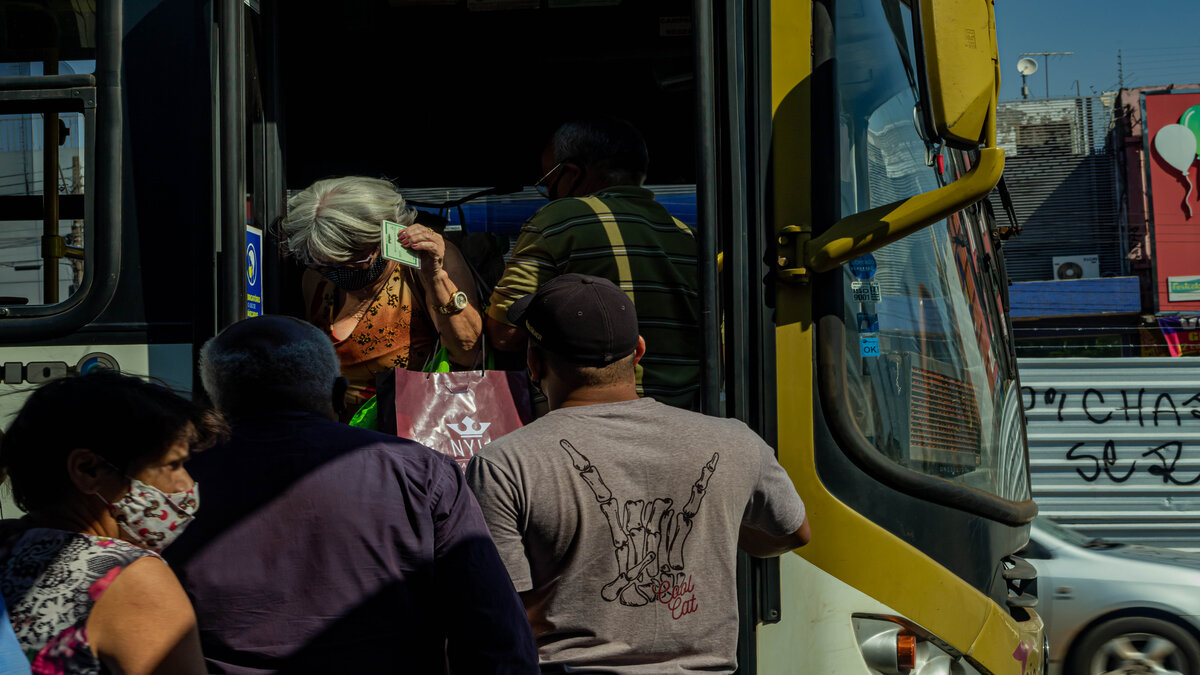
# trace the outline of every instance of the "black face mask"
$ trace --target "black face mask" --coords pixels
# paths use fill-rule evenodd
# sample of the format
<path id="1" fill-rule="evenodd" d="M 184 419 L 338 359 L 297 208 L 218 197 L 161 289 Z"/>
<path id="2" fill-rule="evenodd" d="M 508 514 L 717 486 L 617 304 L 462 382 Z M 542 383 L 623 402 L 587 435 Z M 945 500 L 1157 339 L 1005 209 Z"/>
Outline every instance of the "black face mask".
<path id="1" fill-rule="evenodd" d="M 361 269 L 342 267 L 336 267 L 321 269 L 319 273 L 340 289 L 350 291 L 361 289 L 378 280 L 384 272 L 388 262 L 382 255 L 378 255 L 373 263 L 367 269 Z"/>

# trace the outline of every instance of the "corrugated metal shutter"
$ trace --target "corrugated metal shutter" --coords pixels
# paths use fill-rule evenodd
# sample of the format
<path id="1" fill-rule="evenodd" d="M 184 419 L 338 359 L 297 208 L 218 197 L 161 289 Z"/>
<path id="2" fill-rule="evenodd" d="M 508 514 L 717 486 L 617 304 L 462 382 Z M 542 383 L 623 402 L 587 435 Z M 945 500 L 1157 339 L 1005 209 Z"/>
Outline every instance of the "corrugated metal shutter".
<path id="1" fill-rule="evenodd" d="M 1200 550 L 1200 359 L 1178 358 L 1099 359 L 1022 359 L 1019 364 L 1030 450 L 1032 491 L 1042 513 L 1089 535 L 1151 545 Z"/>
<path id="2" fill-rule="evenodd" d="M 1009 277 L 1016 281 L 1053 280 L 1053 256 L 1099 255 L 1101 276 L 1121 275 L 1124 254 L 1118 221 L 1116 163 L 1108 140 L 1111 118 L 1111 99 L 1106 97 L 1075 98 L 1003 102 L 998 109 L 998 143 L 1006 151 L 1005 179 L 1009 186 L 1018 218 L 1024 229 L 1020 236 L 1005 242 L 1002 250 Z M 990 196 L 997 217 L 1004 218 L 998 194 Z"/>

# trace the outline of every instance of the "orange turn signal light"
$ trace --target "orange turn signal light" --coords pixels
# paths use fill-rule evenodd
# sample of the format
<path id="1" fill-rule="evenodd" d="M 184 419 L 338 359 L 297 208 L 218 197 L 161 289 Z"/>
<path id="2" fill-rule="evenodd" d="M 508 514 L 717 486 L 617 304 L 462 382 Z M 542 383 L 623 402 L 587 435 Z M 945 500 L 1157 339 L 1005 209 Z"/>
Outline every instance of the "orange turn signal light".
<path id="1" fill-rule="evenodd" d="M 897 665 L 899 670 L 904 673 L 909 672 L 915 668 L 916 664 L 916 636 L 902 632 L 896 637 L 897 661 Z"/>

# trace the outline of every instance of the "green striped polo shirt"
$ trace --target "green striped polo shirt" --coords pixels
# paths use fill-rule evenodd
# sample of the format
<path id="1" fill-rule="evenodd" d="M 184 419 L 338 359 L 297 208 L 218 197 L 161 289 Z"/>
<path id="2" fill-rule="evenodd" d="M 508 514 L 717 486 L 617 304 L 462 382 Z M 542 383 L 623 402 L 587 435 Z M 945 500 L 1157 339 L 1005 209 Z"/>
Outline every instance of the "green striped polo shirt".
<path id="1" fill-rule="evenodd" d="M 608 278 L 619 285 L 634 301 L 647 350 L 637 369 L 639 393 L 682 408 L 698 408 L 701 351 L 696 240 L 691 230 L 657 202 L 649 189 L 619 185 L 582 198 L 558 199 L 542 207 L 522 228 L 506 268 L 492 295 L 488 313 L 494 320 L 508 324 L 506 313 L 515 300 L 533 292 L 556 275 L 578 273 Z"/>

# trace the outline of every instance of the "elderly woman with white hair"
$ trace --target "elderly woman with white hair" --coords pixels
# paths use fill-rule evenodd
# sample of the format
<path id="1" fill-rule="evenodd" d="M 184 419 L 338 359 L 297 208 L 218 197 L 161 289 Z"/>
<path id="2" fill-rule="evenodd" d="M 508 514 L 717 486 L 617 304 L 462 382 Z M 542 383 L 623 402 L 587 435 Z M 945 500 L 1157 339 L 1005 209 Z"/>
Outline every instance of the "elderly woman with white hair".
<path id="1" fill-rule="evenodd" d="M 346 418 L 374 394 L 374 375 L 398 367 L 419 371 L 439 348 L 439 340 L 451 362 L 464 366 L 475 365 L 479 352 L 482 320 L 472 275 L 461 253 L 438 233 L 413 221 L 416 215 L 389 181 L 363 177 L 343 177 L 320 180 L 289 200 L 287 216 L 281 226 L 288 253 L 308 266 L 302 286 L 309 320 L 331 338 L 350 386 L 346 396 Z M 383 258 L 381 251 L 382 222 L 386 220 L 406 226 L 399 234 L 399 243 L 420 255 L 420 269 Z"/>

